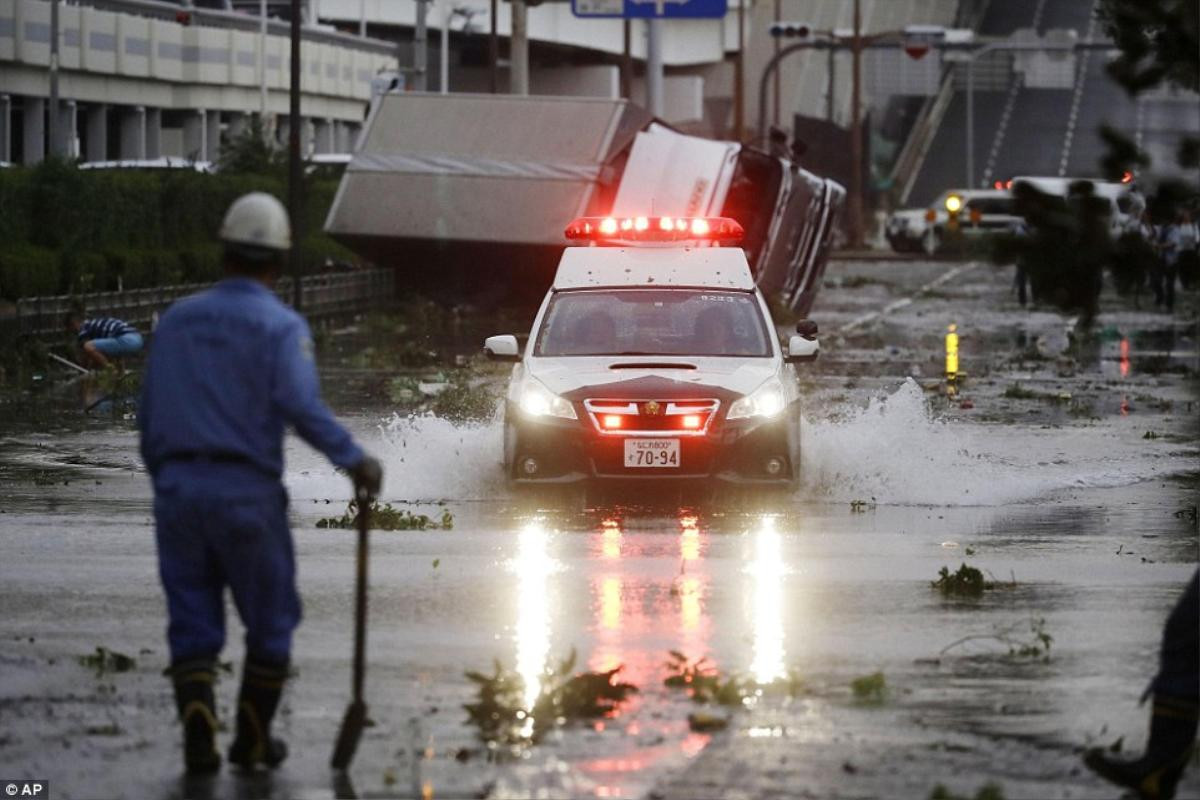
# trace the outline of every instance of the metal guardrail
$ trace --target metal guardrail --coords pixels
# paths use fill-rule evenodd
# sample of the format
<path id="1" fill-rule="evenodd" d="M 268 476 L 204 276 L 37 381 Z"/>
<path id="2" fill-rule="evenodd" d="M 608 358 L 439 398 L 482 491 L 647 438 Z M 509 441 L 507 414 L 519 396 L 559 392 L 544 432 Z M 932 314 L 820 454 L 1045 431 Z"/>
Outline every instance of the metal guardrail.
<path id="1" fill-rule="evenodd" d="M 89 316 L 113 316 L 124 320 L 144 331 L 151 331 L 158 315 L 176 300 L 207 288 L 212 284 L 196 283 L 123 291 L 93 293 L 80 296 L 65 295 L 23 298 L 16 302 L 16 313 L 7 327 L 15 327 L 15 335 L 36 338 L 57 338 L 62 336 L 64 317 L 74 304 L 82 302 Z M 363 311 L 383 305 L 395 297 L 395 272 L 390 269 L 371 269 L 344 273 L 325 273 L 303 277 L 301 285 L 301 305 L 304 315 L 310 319 Z M 292 281 L 291 277 L 279 279 L 275 292 L 287 303 L 292 297 Z"/>
<path id="2" fill-rule="evenodd" d="M 180 14 L 187 14 L 193 24 L 217 28 L 234 29 L 257 33 L 260 29 L 260 19 L 257 15 L 184 5 L 163 0 L 80 0 L 80 5 L 88 5 L 98 9 L 176 21 Z M 306 41 L 337 45 L 383 55 L 395 56 L 397 52 L 395 44 L 382 40 L 358 37 L 354 35 L 317 29 L 306 26 L 302 28 L 302 37 Z M 279 19 L 268 19 L 267 26 L 268 34 L 290 37 L 290 24 Z"/>

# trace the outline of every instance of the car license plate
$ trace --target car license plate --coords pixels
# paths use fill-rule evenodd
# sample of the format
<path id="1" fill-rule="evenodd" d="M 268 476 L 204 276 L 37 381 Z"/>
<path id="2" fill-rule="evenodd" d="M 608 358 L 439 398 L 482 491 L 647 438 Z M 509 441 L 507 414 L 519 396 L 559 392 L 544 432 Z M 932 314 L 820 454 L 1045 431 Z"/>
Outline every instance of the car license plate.
<path id="1" fill-rule="evenodd" d="M 680 464 L 679 440 L 675 438 L 661 438 L 659 439 L 627 439 L 624 443 L 624 465 L 628 468 L 678 468 Z"/>

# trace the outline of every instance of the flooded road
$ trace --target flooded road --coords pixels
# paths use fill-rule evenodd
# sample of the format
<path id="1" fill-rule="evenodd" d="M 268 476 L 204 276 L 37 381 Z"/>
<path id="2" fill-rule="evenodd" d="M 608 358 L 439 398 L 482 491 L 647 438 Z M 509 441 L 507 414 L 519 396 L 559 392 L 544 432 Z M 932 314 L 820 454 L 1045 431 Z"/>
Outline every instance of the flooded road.
<path id="1" fill-rule="evenodd" d="M 367 696 L 371 720 L 348 781 L 335 785 L 326 766 L 348 694 L 354 534 L 315 525 L 344 511 L 349 483 L 299 442 L 288 447 L 288 476 L 306 616 L 295 644 L 295 668 L 277 725 L 294 755 L 271 777 L 182 781 L 169 688 L 147 483 L 129 421 L 66 423 L 49 434 L 15 421 L 0 433 L 0 638 L 0 774 L 48 778 L 58 797 L 747 797 L 928 797 L 938 783 L 967 796 L 992 781 L 1009 797 L 1117 798 L 1120 794 L 1081 768 L 1079 750 L 1121 738 L 1135 752 L 1144 744 L 1146 711 L 1136 704 L 1154 670 L 1162 621 L 1198 561 L 1195 510 L 1200 477 L 1195 296 L 1177 317 L 1107 306 L 1092 337 L 1073 341 L 1060 314 L 1018 309 L 1008 291 L 1012 275 L 985 265 L 835 262 L 814 316 L 822 328 L 823 359 L 808 374 L 802 486 L 795 496 L 757 508 L 562 504 L 546 508 L 509 494 L 501 480 L 499 423 L 462 424 L 371 409 L 334 390 L 335 404 L 388 468 L 384 499 L 417 513 L 453 515 L 453 529 L 374 533 Z M 494 660 L 521 676 L 531 706 L 552 665 L 576 653 L 575 671 L 612 669 L 640 689 L 613 717 L 564 725 L 530 748 L 488 747 L 461 707 L 477 698 L 466 670 L 492 673 Z M 743 703 L 699 705 L 665 682 L 670 650 L 710 664 L 748 689 Z M 967 562 L 996 584 L 976 598 L 945 596 L 930 583 Z M 941 381 L 946 325 L 961 333 L 961 380 L 952 398 Z M 99 646 L 135 657 L 130 671 L 98 673 L 78 661 Z M 241 647 L 234 622 L 225 656 L 236 666 L 219 688 L 221 718 L 230 722 Z M 1200 768 L 1191 768 L 1177 796 L 1200 797 Z M 698 732 L 688 722 L 698 711 L 726 724 Z"/>

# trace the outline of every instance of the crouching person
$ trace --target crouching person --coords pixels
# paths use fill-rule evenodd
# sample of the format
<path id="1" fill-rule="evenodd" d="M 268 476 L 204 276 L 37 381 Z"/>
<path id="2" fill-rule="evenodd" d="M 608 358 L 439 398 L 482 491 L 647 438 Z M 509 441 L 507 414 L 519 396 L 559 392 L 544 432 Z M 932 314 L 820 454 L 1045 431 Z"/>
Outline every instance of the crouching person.
<path id="1" fill-rule="evenodd" d="M 72 311 L 66 317 L 65 324 L 68 331 L 76 335 L 82 350 L 84 365 L 94 368 L 106 368 L 115 360 L 138 353 L 143 349 L 143 338 L 136 328 L 122 320 L 110 317 L 85 319 L 82 311 Z"/>
<path id="2" fill-rule="evenodd" d="M 214 680 L 217 658 L 225 642 L 224 595 L 228 587 L 245 629 L 245 662 L 237 705 L 236 734 L 227 756 L 232 764 L 247 769 L 276 766 L 286 757 L 286 745 L 270 736 L 270 726 L 289 672 L 292 637 L 302 615 L 296 586 L 293 542 L 287 520 L 287 496 L 282 483 L 284 426 L 289 426 L 338 466 L 348 471 L 357 489 L 372 497 L 379 492 L 382 474 L 379 463 L 364 452 L 321 401 L 309 329 L 301 317 L 281 303 L 271 289 L 292 242 L 284 206 L 268 194 L 254 193 L 236 200 L 229 209 L 220 232 L 227 278 L 211 289 L 175 303 L 161 318 L 145 375 L 139 421 L 142 457 L 152 478 L 160 575 L 169 615 L 167 634 L 177 709 L 183 726 L 185 766 L 189 773 L 211 773 L 219 768 Z"/>

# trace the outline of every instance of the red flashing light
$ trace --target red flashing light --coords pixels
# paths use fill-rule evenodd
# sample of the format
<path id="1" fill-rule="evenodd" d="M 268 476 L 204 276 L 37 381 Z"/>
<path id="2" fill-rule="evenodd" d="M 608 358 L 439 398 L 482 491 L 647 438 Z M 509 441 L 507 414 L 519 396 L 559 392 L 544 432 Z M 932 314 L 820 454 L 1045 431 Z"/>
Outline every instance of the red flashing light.
<path id="1" fill-rule="evenodd" d="M 996 180 L 993 185 L 995 190 L 1003 190 L 1005 187 L 1004 181 Z"/>
<path id="2" fill-rule="evenodd" d="M 585 217 L 577 218 L 566 227 L 564 234 L 567 239 L 609 243 L 632 242 L 663 243 L 690 241 L 705 241 L 725 243 L 737 243 L 744 235 L 744 228 L 736 221 L 727 217 Z"/>
<path id="3" fill-rule="evenodd" d="M 1128 184 L 1132 182 L 1134 177 L 1133 173 L 1130 171 L 1125 171 L 1122 176 L 1120 182 L 1124 184 Z"/>
<path id="4" fill-rule="evenodd" d="M 624 420 L 621 415 L 613 414 L 607 414 L 602 417 L 602 424 L 605 429 L 618 429 L 622 428 L 624 424 Z"/>
<path id="5" fill-rule="evenodd" d="M 697 430 L 701 428 L 702 424 L 702 419 L 700 415 L 696 414 L 688 414 L 683 416 L 682 421 L 682 426 L 684 429 Z"/>
<path id="6" fill-rule="evenodd" d="M 1013 183 L 1012 179 L 1010 179 L 1006 181 L 1005 180 L 1004 187 L 1006 190 L 1011 190 L 1013 185 Z"/>

